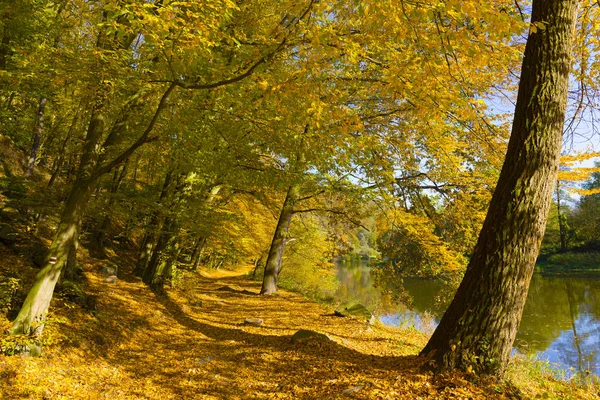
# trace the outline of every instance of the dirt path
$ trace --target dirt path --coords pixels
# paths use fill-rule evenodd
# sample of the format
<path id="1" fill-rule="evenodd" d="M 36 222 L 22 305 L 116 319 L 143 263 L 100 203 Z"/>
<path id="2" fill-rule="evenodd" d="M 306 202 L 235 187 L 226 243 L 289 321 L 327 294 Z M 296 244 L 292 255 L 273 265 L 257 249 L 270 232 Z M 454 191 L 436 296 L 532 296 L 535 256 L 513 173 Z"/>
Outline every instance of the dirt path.
<path id="1" fill-rule="evenodd" d="M 332 316 L 330 310 L 287 291 L 272 297 L 256 296 L 261 285 L 246 279 L 238 271 L 187 276 L 181 288 L 159 295 L 151 292 L 136 278 L 128 276 L 114 284 L 106 284 L 98 273 L 88 272 L 89 289 L 99 295 L 99 309 L 95 317 L 58 300 L 54 304 L 56 314 L 67 315 L 66 321 L 47 327 L 47 333 L 55 342 L 41 358 L 0 357 L 0 393 L 7 398 L 213 399 L 326 399 L 337 398 L 380 399 L 507 398 L 491 389 L 482 389 L 468 382 L 461 376 L 435 377 L 418 369 L 420 362 L 415 356 L 426 340 L 419 332 L 402 332 L 380 326 L 368 327 L 365 322 Z M 291 336 L 300 329 L 309 329 L 326 334 L 331 340 L 292 343 Z M 264 326 L 255 327 L 242 324 L 245 318 L 262 318 Z"/>

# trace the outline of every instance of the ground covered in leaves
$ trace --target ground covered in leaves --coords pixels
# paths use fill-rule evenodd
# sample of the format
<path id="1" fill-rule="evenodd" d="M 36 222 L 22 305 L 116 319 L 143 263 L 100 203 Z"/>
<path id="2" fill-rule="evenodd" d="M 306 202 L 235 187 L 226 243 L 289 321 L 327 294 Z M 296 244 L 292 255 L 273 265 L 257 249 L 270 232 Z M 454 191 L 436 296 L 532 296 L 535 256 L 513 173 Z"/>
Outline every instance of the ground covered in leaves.
<path id="1" fill-rule="evenodd" d="M 457 374 L 435 376 L 422 368 L 423 361 L 416 356 L 427 339 L 422 333 L 412 330 L 399 330 L 377 325 L 369 326 L 364 321 L 333 316 L 333 309 L 304 299 L 301 295 L 284 291 L 272 297 L 258 297 L 259 285 L 245 278 L 243 272 L 187 273 L 178 289 L 169 289 L 160 294 L 153 293 L 135 277 L 123 272 L 116 283 L 107 283 L 99 270 L 102 262 L 91 259 L 85 265 L 87 283 L 86 291 L 97 296 L 97 311 L 91 312 L 58 296 L 54 301 L 46 332 L 47 342 L 42 357 L 0 356 L 0 397 L 8 399 L 369 399 L 497 399 L 538 397 L 545 398 L 596 398 L 590 391 L 565 384 L 529 392 L 506 383 L 482 381 L 473 376 Z M 318 339 L 292 342 L 291 336 L 300 329 L 308 329 L 325 334 L 330 340 Z M 265 322 L 260 326 L 244 325 L 246 318 L 260 318 Z"/>

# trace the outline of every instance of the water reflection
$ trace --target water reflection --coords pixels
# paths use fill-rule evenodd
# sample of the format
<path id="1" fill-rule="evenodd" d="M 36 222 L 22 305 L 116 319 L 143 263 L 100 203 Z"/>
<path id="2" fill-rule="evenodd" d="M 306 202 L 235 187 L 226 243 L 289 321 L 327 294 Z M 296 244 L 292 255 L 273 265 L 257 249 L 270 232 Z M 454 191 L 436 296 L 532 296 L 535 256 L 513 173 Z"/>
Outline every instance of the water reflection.
<path id="1" fill-rule="evenodd" d="M 532 281 L 515 345 L 517 351 L 556 364 L 558 368 L 563 369 L 567 378 L 575 371 L 600 375 L 600 276 L 544 276 L 535 274 Z M 444 289 L 443 283 L 433 280 L 405 279 L 402 284 L 403 288 L 394 288 L 399 292 L 404 292 L 409 301 L 399 302 L 384 294 L 374 284 L 370 267 L 365 263 L 347 263 L 338 263 L 337 276 L 340 282 L 340 288 L 336 297 L 344 301 L 352 299 L 359 300 L 374 312 L 383 323 L 396 326 L 413 327 L 426 332 L 432 332 L 447 305 L 439 299 L 439 295 Z M 412 306 L 405 305 L 412 301 Z"/>

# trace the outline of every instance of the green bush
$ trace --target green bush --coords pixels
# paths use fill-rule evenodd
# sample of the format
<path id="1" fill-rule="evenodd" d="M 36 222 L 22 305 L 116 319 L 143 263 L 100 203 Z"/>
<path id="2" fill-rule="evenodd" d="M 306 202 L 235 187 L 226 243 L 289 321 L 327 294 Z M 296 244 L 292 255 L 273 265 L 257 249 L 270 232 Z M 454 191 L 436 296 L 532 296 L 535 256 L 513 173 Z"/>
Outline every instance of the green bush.
<path id="1" fill-rule="evenodd" d="M 19 287 L 20 280 L 16 278 L 10 277 L 5 279 L 0 280 L 0 313 L 4 314 L 8 312 L 12 307 L 14 298 L 17 291 Z"/>

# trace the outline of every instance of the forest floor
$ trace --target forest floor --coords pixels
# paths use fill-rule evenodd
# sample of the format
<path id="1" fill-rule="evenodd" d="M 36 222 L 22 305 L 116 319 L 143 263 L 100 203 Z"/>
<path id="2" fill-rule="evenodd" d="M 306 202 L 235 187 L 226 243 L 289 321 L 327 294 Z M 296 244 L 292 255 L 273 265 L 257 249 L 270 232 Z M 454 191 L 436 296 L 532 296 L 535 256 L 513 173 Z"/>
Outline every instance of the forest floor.
<path id="1" fill-rule="evenodd" d="M 597 398 L 590 390 L 558 382 L 538 382 L 535 387 L 519 387 L 503 382 L 484 381 L 467 374 L 434 375 L 422 368 L 424 361 L 416 356 L 427 340 L 425 335 L 415 330 L 399 330 L 376 324 L 369 326 L 361 320 L 333 316 L 333 309 L 304 299 L 301 295 L 284 291 L 269 297 L 258 296 L 259 284 L 246 278 L 247 266 L 235 271 L 216 271 L 186 274 L 177 289 L 168 289 L 162 294 L 153 293 L 137 278 L 125 272 L 116 283 L 107 283 L 99 271 L 102 261 L 87 257 L 84 266 L 86 274 L 86 291 L 98 297 L 98 310 L 92 313 L 58 296 L 54 300 L 45 333 L 46 343 L 42 357 L 0 356 L 0 397 L 7 399 L 362 399 L 424 399 Z M 300 329 L 310 329 L 327 335 L 330 339 L 292 342 L 291 336 Z M 15 264 L 20 262 L 0 245 L 0 259 Z M 261 318 L 265 323 L 259 327 L 244 325 L 245 318 Z M 9 322 L 0 316 L 5 327 Z"/>

